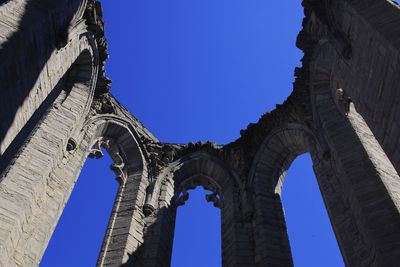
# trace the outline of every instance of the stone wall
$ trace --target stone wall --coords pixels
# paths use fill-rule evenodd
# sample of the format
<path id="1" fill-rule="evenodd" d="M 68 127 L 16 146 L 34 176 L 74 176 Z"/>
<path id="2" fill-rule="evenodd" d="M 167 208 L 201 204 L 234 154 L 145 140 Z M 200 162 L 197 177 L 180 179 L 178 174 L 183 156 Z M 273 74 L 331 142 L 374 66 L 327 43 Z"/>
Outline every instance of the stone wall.
<path id="1" fill-rule="evenodd" d="M 368 1 L 344 0 L 303 0 L 305 19 L 296 44 L 304 51 L 303 66 L 295 70 L 296 79 L 292 93 L 286 101 L 241 132 L 241 138 L 223 146 L 208 142 L 182 145 L 161 143 L 109 93 L 110 81 L 105 77 L 104 62 L 108 55 L 100 4 L 92 0 L 72 1 L 28 0 L 12 0 L 0 2 L 0 83 L 2 95 L 0 108 L 0 266 L 37 266 L 87 157 L 97 158 L 108 152 L 113 160 L 111 167 L 120 185 L 97 264 L 101 266 L 128 266 L 157 267 L 170 265 L 176 213 L 176 209 L 187 200 L 191 190 L 201 185 L 211 192 L 206 198 L 221 210 L 222 266 L 293 266 L 281 197 L 286 172 L 295 158 L 302 153 L 310 153 L 321 192 L 345 262 L 347 266 L 396 266 L 400 264 L 400 150 L 397 139 L 400 130 L 398 96 L 399 77 L 400 9 L 394 2 L 382 0 Z"/>

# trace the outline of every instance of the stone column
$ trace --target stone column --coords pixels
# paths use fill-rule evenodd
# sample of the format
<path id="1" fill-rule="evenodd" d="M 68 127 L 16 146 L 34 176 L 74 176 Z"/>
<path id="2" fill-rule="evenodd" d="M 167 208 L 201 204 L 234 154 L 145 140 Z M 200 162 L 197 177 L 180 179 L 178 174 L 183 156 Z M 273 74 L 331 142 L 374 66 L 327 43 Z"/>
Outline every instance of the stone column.
<path id="1" fill-rule="evenodd" d="M 28 125 L 20 132 L 28 137 L 24 140 L 14 140 L 22 142 L 20 149 L 13 154 L 7 154 L 8 158 L 3 155 L 2 160 L 9 162 L 0 176 L 0 266 L 36 266 L 39 262 L 75 182 L 85 161 L 92 136 L 91 132 L 83 133 L 78 143 L 76 131 L 81 129 L 81 123 L 86 115 L 87 105 L 91 102 L 90 93 L 94 85 L 89 71 L 86 80 L 74 83 L 74 80 L 61 80 L 54 90 L 60 92 L 49 108 L 36 113 L 32 119 L 36 124 Z M 91 57 L 85 54 L 83 58 L 87 58 L 91 67 Z M 66 90 L 57 90 L 58 86 Z M 84 63 L 78 58 L 77 62 Z M 77 77 L 71 75 L 72 79 Z M 73 88 L 68 88 L 69 84 Z"/>
<path id="2" fill-rule="evenodd" d="M 335 89 L 331 87 L 331 76 L 328 70 L 318 66 L 313 74 L 313 97 L 318 135 L 322 136 L 327 145 L 325 156 L 334 172 L 335 179 L 329 182 L 333 184 L 341 197 L 342 201 L 328 201 L 328 212 L 332 216 L 335 232 L 338 237 L 340 246 L 346 262 L 350 266 L 398 266 L 400 255 L 400 178 L 396 171 L 367 125 L 350 100 L 345 102 L 333 98 Z M 322 167 L 322 163 L 316 163 L 316 172 L 322 174 L 319 179 L 324 198 L 329 199 L 333 194 L 329 192 L 332 188 L 325 187 L 330 171 L 330 167 Z M 342 209 L 340 203 L 344 203 L 348 213 L 341 214 L 338 210 Z M 344 92 L 340 92 L 335 96 L 342 98 Z M 348 228 L 353 233 L 351 238 L 348 237 Z M 335 202 L 338 206 L 330 205 Z M 345 88 L 340 90 L 346 92 Z"/>

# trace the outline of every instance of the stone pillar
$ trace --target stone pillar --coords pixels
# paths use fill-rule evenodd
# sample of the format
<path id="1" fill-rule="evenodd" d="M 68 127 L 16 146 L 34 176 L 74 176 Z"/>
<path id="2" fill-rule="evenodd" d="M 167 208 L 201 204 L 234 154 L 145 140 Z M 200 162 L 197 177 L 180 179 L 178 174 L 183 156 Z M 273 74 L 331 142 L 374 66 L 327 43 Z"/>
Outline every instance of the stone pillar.
<path id="1" fill-rule="evenodd" d="M 335 88 L 332 88 L 331 82 L 332 78 L 329 69 L 316 65 L 313 74 L 313 97 L 318 135 L 322 136 L 327 145 L 325 156 L 333 170 L 336 177 L 333 181 L 326 181 L 330 175 L 326 174 L 331 171 L 328 167 L 321 167 L 321 163 L 316 164 L 317 173 L 323 174 L 319 178 L 324 198 L 329 199 L 333 188 L 324 187 L 329 183 L 333 184 L 343 200 L 328 201 L 328 212 L 333 218 L 334 228 L 346 262 L 350 266 L 396 266 L 400 257 L 400 178 L 396 171 L 364 120 L 358 113 L 351 102 L 346 102 L 347 107 L 342 109 L 343 102 L 333 99 Z M 351 213 L 340 214 L 339 210 L 345 208 Z M 353 234 L 349 237 L 349 228 Z M 336 201 L 337 206 L 330 205 Z M 336 94 L 340 97 L 343 94 Z"/>
<path id="2" fill-rule="evenodd" d="M 99 134 L 101 136 L 92 149 L 92 154 L 95 158 L 101 155 L 101 145 L 105 148 L 110 155 L 114 162 L 111 166 L 120 185 L 109 222 L 107 230 L 97 264 L 97 266 L 119 266 L 130 261 L 142 244 L 143 240 L 144 222 L 143 205 L 148 183 L 147 168 L 146 163 L 139 145 L 130 131 L 128 127 L 123 127 L 112 120 L 111 122 L 107 122 L 103 132 Z"/>
<path id="3" fill-rule="evenodd" d="M 313 142 L 312 136 L 308 132 L 307 128 L 302 125 L 301 124 L 285 124 L 273 130 L 265 139 L 261 145 L 253 161 L 252 167 L 250 171 L 250 178 L 249 187 L 252 188 L 255 206 L 255 210 L 253 223 L 255 242 L 255 260 L 256 266 L 293 266 L 293 262 L 286 225 L 284 211 L 281 199 L 281 193 L 284 180 L 286 173 L 292 162 L 297 156 L 307 151 L 309 147 Z"/>
<path id="4" fill-rule="evenodd" d="M 47 109 L 39 110 L 31 119 L 32 125 L 28 124 L 21 130 L 20 134 L 26 134 L 26 140 L 15 139 L 15 142 L 24 142 L 15 153 L 3 155 L 2 161 L 7 163 L 0 177 L 0 266 L 36 266 L 39 262 L 80 171 L 85 160 L 92 136 L 90 132 L 85 133 L 77 143 L 76 131 L 80 129 L 91 101 L 91 93 L 95 85 L 92 78 L 96 73 L 96 68 L 84 74 L 71 75 L 69 79 L 61 79 L 54 91 L 59 93 L 54 102 Z M 84 51 L 77 60 L 72 70 L 92 68 L 92 57 L 89 51 Z"/>

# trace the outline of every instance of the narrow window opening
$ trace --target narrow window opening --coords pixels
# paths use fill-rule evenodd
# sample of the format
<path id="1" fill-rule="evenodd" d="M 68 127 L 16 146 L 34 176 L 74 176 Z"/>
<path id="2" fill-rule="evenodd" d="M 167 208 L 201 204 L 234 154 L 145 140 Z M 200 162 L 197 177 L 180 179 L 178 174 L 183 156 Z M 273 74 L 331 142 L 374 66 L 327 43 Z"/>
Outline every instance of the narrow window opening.
<path id="1" fill-rule="evenodd" d="M 344 266 L 343 260 L 325 207 L 312 166 L 312 162 L 309 154 L 298 156 L 291 166 L 285 180 L 283 188 L 283 201 L 288 232 L 293 257 L 294 265 L 298 267 L 322 266 L 327 267 L 337 267 Z"/>
<path id="2" fill-rule="evenodd" d="M 54 232 L 41 262 L 40 267 L 48 267 L 95 266 L 101 247 L 119 185 L 109 167 L 112 161 L 108 154 L 104 152 L 104 157 L 97 160 L 87 160 L 65 208 Z"/>
<path id="3" fill-rule="evenodd" d="M 222 259 L 221 258 L 221 209 L 213 207 L 213 203 L 207 203 L 205 196 L 211 193 L 199 187 L 189 191 L 189 198 L 184 205 L 179 207 L 177 211 L 172 256 L 172 267 L 200 267 L 209 266 L 216 267 L 221 266 Z"/>

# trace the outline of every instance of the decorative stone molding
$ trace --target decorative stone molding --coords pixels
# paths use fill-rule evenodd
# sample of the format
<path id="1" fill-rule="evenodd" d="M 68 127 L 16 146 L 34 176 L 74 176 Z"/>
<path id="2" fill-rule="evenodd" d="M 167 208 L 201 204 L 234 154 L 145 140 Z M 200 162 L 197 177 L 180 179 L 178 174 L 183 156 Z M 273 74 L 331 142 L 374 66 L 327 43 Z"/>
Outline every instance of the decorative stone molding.
<path id="1" fill-rule="evenodd" d="M 111 80 L 106 77 L 104 65 L 109 55 L 108 52 L 108 47 L 104 32 L 104 25 L 103 16 L 101 8 L 101 3 L 97 1 L 93 0 L 88 0 L 88 1 L 84 15 L 89 32 L 90 31 L 94 34 L 99 51 L 100 66 L 99 67 L 99 74 L 97 82 L 96 94 L 101 94 L 108 93 L 111 86 Z"/>
<path id="2" fill-rule="evenodd" d="M 100 95 L 96 95 L 93 100 L 92 105 L 92 107 L 93 115 L 98 114 L 117 114 L 117 111 L 115 106 L 112 102 L 111 97 L 109 94 L 102 94 Z"/>
<path id="3" fill-rule="evenodd" d="M 350 111 L 351 102 L 352 102 L 350 97 L 348 96 L 347 95 L 342 88 L 340 88 L 336 90 L 335 99 L 339 109 L 343 114 L 347 116 Z"/>
<path id="4" fill-rule="evenodd" d="M 97 139 L 94 144 L 90 150 L 89 153 L 88 157 L 94 159 L 92 158 L 98 159 L 104 156 L 102 149 L 103 145 L 105 147 L 109 147 L 109 140 Z"/>
<path id="5" fill-rule="evenodd" d="M 286 170 L 298 154 L 310 152 L 320 189 L 347 266 L 399 266 L 400 250 L 396 243 L 400 238 L 400 177 L 399 123 L 398 82 L 399 27 L 394 27 L 400 20 L 399 6 L 392 1 L 302 0 L 305 16 L 302 30 L 297 39 L 297 45 L 304 53 L 301 69 L 296 67 L 294 89 L 286 101 L 240 132 L 240 139 L 223 146 L 211 142 L 182 144 L 162 143 L 155 137 L 108 92 L 112 81 L 105 77 L 104 63 L 108 56 L 100 3 L 93 0 L 63 0 L 56 4 L 47 0 L 14 0 L 0 4 L 0 26 L 3 59 L 0 69 L 3 80 L 2 124 L 8 124 L 2 133 L 7 136 L 1 146 L 0 209 L 0 233 L 0 266 L 36 266 L 71 191 L 85 158 L 102 158 L 104 148 L 113 160 L 111 167 L 121 185 L 118 192 L 97 266 L 124 266 L 163 267 L 169 265 L 177 206 L 185 204 L 189 197 L 189 190 L 201 185 L 210 192 L 205 199 L 221 209 L 222 219 L 223 266 L 293 266 L 280 194 Z M 36 49 L 24 51 L 26 45 Z M 16 73 L 24 73 L 23 77 L 14 77 Z M 31 8 L 21 9 L 27 3 Z"/>
<path id="6" fill-rule="evenodd" d="M 189 195 L 188 190 L 192 190 L 199 186 L 203 186 L 205 190 L 211 191 L 211 193 L 206 195 L 205 198 L 207 202 L 212 202 L 215 207 L 222 208 L 223 204 L 223 198 L 221 195 L 221 190 L 217 182 L 210 178 L 206 178 L 198 176 L 188 179 L 181 183 L 174 196 L 175 200 L 175 205 L 178 206 L 184 205 L 187 200 L 189 199 Z"/>
<path id="7" fill-rule="evenodd" d="M 156 179 L 160 173 L 162 169 L 166 167 L 169 163 L 173 162 L 177 152 L 180 146 L 159 143 L 153 142 L 146 138 L 142 138 L 142 140 L 145 140 L 145 145 L 149 162 L 148 163 L 150 174 L 151 179 Z"/>
<path id="8" fill-rule="evenodd" d="M 122 149 L 116 142 L 110 139 L 99 138 L 101 139 L 96 140 L 89 152 L 89 157 L 98 159 L 104 156 L 102 148 L 106 149 L 110 156 L 114 160 L 110 167 L 116 176 L 117 181 L 121 184 L 124 184 L 126 180 L 126 173 L 125 166 L 126 158 Z"/>
<path id="9" fill-rule="evenodd" d="M 71 151 L 75 150 L 77 145 L 75 140 L 73 138 L 69 138 L 68 142 L 67 143 L 66 150 L 69 152 L 73 152 Z"/>
<path id="10" fill-rule="evenodd" d="M 153 198 L 154 191 L 155 189 L 155 185 L 156 183 L 154 181 L 150 183 L 150 184 L 146 189 L 146 195 L 145 202 L 143 206 L 143 212 L 146 217 L 148 217 L 152 215 L 156 209 L 156 204 L 154 199 Z"/>

